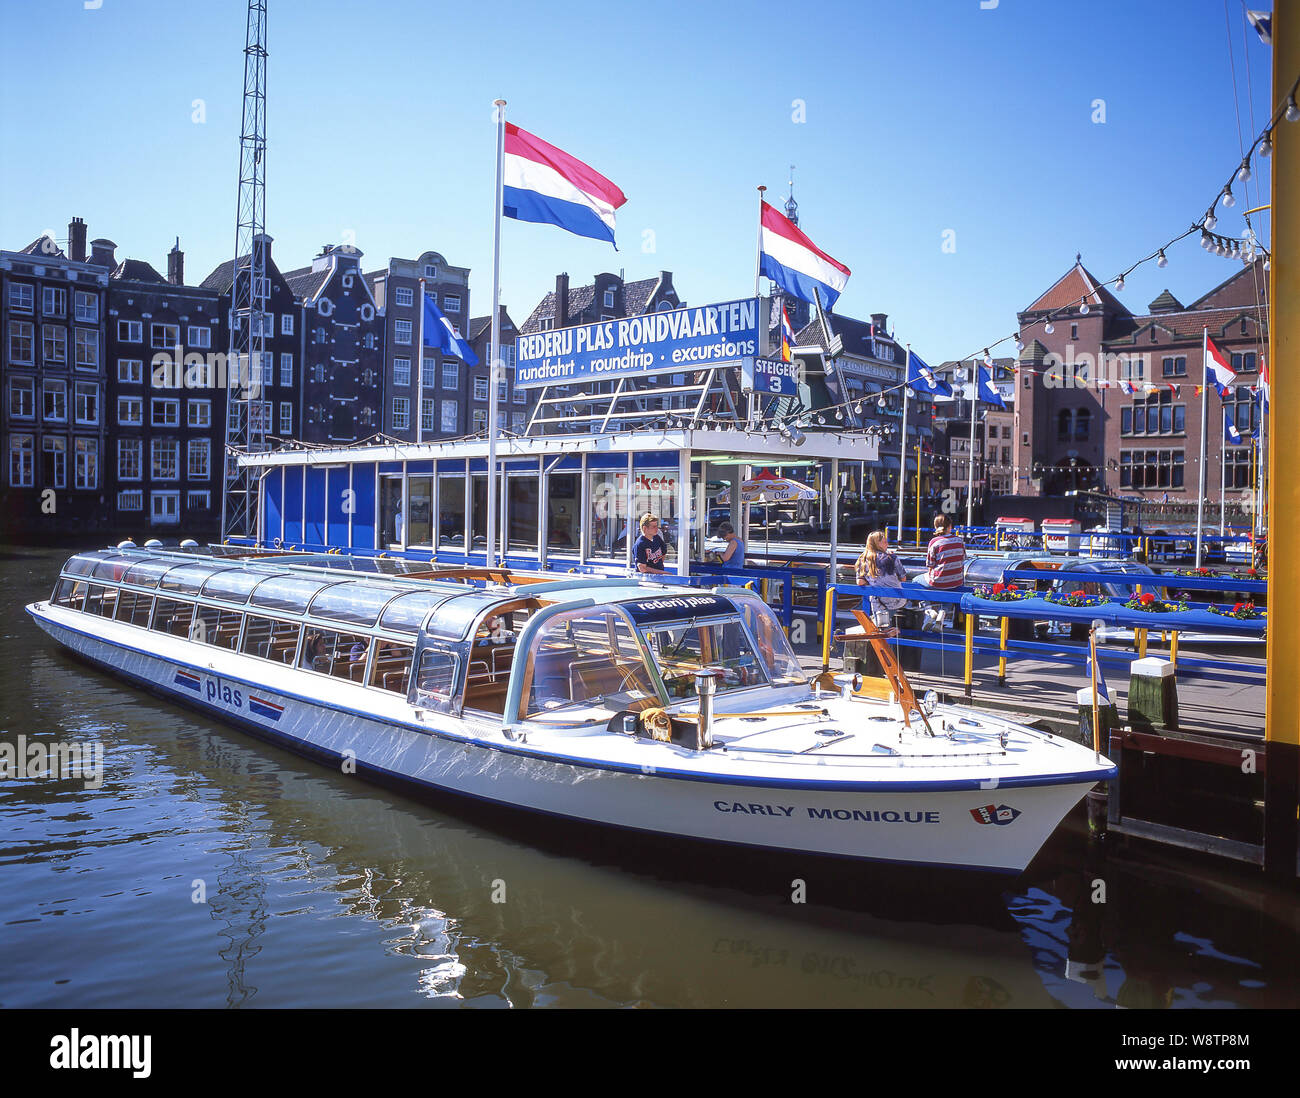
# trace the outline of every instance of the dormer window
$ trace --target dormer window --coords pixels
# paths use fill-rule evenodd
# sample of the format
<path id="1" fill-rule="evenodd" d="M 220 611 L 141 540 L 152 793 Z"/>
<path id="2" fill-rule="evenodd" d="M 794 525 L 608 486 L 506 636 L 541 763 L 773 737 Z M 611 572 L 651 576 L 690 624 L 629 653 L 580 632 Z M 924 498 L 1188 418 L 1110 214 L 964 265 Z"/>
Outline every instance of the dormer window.
<path id="1" fill-rule="evenodd" d="M 612 289 L 606 289 L 604 292 L 604 307 L 609 308 L 613 308 L 615 305 L 615 291 Z"/>
<path id="2" fill-rule="evenodd" d="M 436 265 L 432 264 L 426 264 L 424 267 L 424 277 L 430 279 L 436 279 L 438 275 L 438 271 Z"/>

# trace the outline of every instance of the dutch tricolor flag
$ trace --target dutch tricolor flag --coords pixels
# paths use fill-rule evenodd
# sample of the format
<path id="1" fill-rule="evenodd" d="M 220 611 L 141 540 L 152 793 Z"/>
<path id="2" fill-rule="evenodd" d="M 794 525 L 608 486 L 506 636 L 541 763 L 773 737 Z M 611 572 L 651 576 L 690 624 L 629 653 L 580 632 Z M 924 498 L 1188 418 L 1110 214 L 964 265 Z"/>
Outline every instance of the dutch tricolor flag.
<path id="1" fill-rule="evenodd" d="M 506 122 L 504 140 L 503 212 L 505 216 L 530 222 L 556 225 L 574 234 L 614 242 L 615 213 L 627 200 L 622 191 L 609 180 L 584 163 L 513 124 Z"/>
<path id="2" fill-rule="evenodd" d="M 766 202 L 762 202 L 760 230 L 760 273 L 786 292 L 802 300 L 816 304 L 819 297 L 823 308 L 830 310 L 841 293 L 851 274 L 850 269 L 821 250 L 790 220 Z"/>
<path id="3" fill-rule="evenodd" d="M 784 305 L 781 306 L 781 357 L 784 362 L 792 361 L 791 349 L 794 343 L 794 334 L 789 317 Z"/>
<path id="4" fill-rule="evenodd" d="M 1231 368 L 1229 356 L 1212 340 L 1207 337 L 1206 344 L 1206 379 L 1208 384 L 1213 384 L 1221 399 L 1226 399 L 1229 387 L 1236 379 L 1236 372 Z"/>

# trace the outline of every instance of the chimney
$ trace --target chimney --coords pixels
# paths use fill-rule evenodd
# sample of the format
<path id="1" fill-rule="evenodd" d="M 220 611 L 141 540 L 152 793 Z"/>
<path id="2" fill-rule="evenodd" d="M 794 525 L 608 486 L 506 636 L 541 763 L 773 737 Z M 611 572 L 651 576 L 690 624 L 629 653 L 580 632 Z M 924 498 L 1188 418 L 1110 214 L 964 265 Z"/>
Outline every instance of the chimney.
<path id="1" fill-rule="evenodd" d="M 86 261 L 86 248 L 87 230 L 84 220 L 79 217 L 73 217 L 69 225 L 69 244 L 68 255 L 71 260 L 81 263 Z"/>
<path id="2" fill-rule="evenodd" d="M 88 263 L 111 270 L 118 266 L 115 257 L 115 243 L 107 238 L 98 238 L 90 242 L 91 254 Z"/>
<path id="3" fill-rule="evenodd" d="M 872 322 L 877 334 L 882 336 L 887 333 L 887 314 L 879 313 L 872 313 L 871 318 Z"/>
<path id="4" fill-rule="evenodd" d="M 569 276 L 565 273 L 560 273 L 556 278 L 554 328 L 562 328 L 567 326 L 569 317 L 568 310 Z"/>
<path id="5" fill-rule="evenodd" d="M 184 254 L 179 248 L 179 239 L 177 236 L 174 248 L 168 253 L 167 272 L 167 279 L 170 284 L 179 286 L 184 284 Z"/>

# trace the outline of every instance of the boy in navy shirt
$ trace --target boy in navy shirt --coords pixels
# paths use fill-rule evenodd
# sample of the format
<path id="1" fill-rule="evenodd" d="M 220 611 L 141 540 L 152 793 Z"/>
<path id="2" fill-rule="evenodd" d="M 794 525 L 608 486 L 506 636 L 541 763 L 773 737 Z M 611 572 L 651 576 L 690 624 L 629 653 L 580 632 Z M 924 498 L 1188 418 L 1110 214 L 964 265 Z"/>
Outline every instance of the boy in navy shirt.
<path id="1" fill-rule="evenodd" d="M 641 535 L 634 544 L 634 558 L 637 572 L 644 573 L 663 574 L 667 571 L 664 566 L 665 561 L 666 545 L 659 531 L 659 519 L 652 513 L 645 513 L 640 520 Z"/>

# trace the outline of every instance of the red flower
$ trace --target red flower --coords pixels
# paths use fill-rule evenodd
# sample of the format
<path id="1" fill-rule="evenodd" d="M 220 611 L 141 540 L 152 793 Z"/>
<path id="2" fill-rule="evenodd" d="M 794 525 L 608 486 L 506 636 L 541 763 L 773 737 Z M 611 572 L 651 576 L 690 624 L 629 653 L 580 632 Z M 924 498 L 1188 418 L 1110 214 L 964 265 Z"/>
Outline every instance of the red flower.
<path id="1" fill-rule="evenodd" d="M 1149 605 L 1155 601 L 1155 597 L 1153 593 L 1148 592 L 1141 595 L 1139 602 L 1144 606 Z"/>
<path id="2" fill-rule="evenodd" d="M 1071 597 L 1086 597 L 1085 591 L 1081 590 L 1078 590 L 1071 592 Z"/>
<path id="3" fill-rule="evenodd" d="M 992 588 L 992 594 L 1000 594 L 1004 592 L 1005 588 L 1003 584 L 999 583 Z"/>
<path id="4" fill-rule="evenodd" d="M 1012 592 L 1015 592 L 1019 590 L 1016 584 L 1010 584 L 1008 590 Z"/>
<path id="5" fill-rule="evenodd" d="M 1253 567 L 1249 567 L 1246 571 L 1248 575 L 1255 575 L 1257 570 Z"/>
<path id="6" fill-rule="evenodd" d="M 1233 610 L 1235 612 L 1241 610 L 1245 604 L 1241 602 L 1234 603 Z"/>

